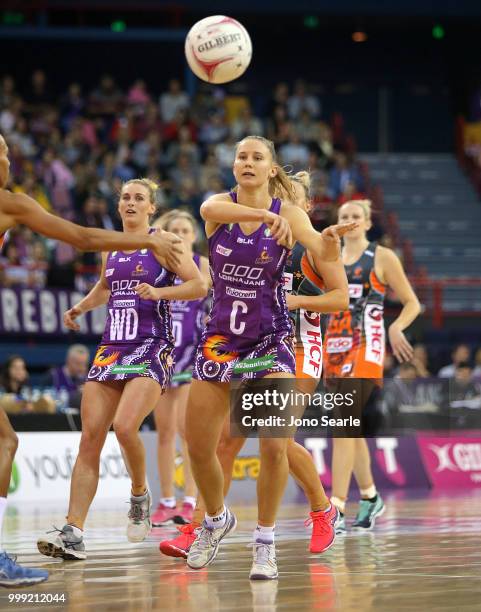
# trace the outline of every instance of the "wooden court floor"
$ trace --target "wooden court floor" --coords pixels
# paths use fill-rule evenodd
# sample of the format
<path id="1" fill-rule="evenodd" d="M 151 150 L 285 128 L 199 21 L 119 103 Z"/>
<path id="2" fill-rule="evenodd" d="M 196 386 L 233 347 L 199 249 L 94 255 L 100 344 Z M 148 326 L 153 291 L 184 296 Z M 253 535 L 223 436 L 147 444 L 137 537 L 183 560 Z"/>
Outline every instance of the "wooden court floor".
<path id="1" fill-rule="evenodd" d="M 34 587 L 14 590 L 0 589 L 0 610 L 16 610 L 131 611 L 165 610 L 214 612 L 228 610 L 261 612 L 319 610 L 395 611 L 400 610 L 426 611 L 481 610 L 481 493 L 459 494 L 452 497 L 424 493 L 415 497 L 402 494 L 386 498 L 388 509 L 371 534 L 351 534 L 337 539 L 335 545 L 321 556 L 308 553 L 308 531 L 303 525 L 306 509 L 303 505 L 283 507 L 277 530 L 277 552 L 280 575 L 279 581 L 251 583 L 248 579 L 251 560 L 250 540 L 255 516 L 254 508 L 235 507 L 239 520 L 238 530 L 223 545 L 215 562 L 208 569 L 197 571 L 189 570 L 184 561 L 165 557 L 158 551 L 158 542 L 173 533 L 173 528 L 155 529 L 146 542 L 129 545 L 125 536 L 125 518 L 127 507 L 120 503 L 109 509 L 93 509 L 86 529 L 87 561 L 65 562 L 42 557 L 36 550 L 36 537 L 54 524 L 62 526 L 62 512 L 32 506 L 10 507 L 4 531 L 4 547 L 24 564 L 47 569 L 51 572 L 50 581 Z M 9 603 L 8 595 L 13 593 L 65 593 L 65 604 Z M 352 516 L 356 511 L 352 503 L 347 512 Z"/>

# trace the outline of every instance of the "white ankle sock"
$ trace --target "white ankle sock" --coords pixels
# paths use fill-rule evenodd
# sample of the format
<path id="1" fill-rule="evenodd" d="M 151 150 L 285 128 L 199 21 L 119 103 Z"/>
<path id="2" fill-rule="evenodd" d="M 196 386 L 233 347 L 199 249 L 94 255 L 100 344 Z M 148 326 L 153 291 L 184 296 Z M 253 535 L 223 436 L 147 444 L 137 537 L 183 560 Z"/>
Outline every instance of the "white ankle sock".
<path id="1" fill-rule="evenodd" d="M 369 487 L 365 489 L 360 489 L 360 492 L 361 498 L 365 498 L 370 499 L 376 496 L 377 494 L 376 486 L 374 484 Z"/>
<path id="2" fill-rule="evenodd" d="M 185 496 L 183 502 L 189 504 L 193 507 L 195 507 L 196 503 L 196 497 L 192 496 Z"/>
<path id="3" fill-rule="evenodd" d="M 211 529 L 224 527 L 226 520 L 226 509 L 224 504 L 222 512 L 214 516 L 209 516 L 206 512 L 205 517 L 205 522 L 207 526 Z"/>
<path id="4" fill-rule="evenodd" d="M 5 497 L 0 497 L 0 554 L 3 550 L 2 545 L 2 533 L 3 521 L 7 505 L 7 498 Z"/>
<path id="5" fill-rule="evenodd" d="M 345 510 L 346 500 L 341 500 L 340 498 L 336 497 L 331 497 L 331 503 L 338 508 L 339 511 L 344 514 Z"/>
<path id="6" fill-rule="evenodd" d="M 175 508 L 176 506 L 176 498 L 174 497 L 161 497 L 160 499 L 160 503 L 169 508 Z"/>
<path id="7" fill-rule="evenodd" d="M 254 542 L 261 541 L 265 543 L 272 544 L 274 543 L 275 535 L 275 525 L 267 527 L 258 525 L 254 531 L 253 536 Z"/>

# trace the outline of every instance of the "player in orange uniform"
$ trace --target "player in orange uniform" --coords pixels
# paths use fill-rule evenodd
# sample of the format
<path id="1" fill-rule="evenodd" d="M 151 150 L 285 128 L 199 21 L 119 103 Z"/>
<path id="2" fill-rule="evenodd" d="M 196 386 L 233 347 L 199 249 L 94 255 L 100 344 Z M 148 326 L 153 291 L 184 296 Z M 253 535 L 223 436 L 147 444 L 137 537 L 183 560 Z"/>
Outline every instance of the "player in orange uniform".
<path id="1" fill-rule="evenodd" d="M 394 354 L 401 363 L 412 359 L 413 351 L 403 332 L 420 313 L 420 304 L 406 276 L 401 263 L 393 251 L 368 240 L 366 234 L 371 226 L 371 204 L 369 200 L 353 200 L 342 205 L 337 219 L 342 223 L 356 221 L 360 227 L 345 234 L 342 256 L 349 284 L 350 305 L 349 309 L 330 316 L 325 336 L 324 349 L 324 376 L 328 379 L 337 379 L 339 390 L 347 391 L 354 383 L 342 379 L 359 379 L 362 398 L 360 403 L 363 409 L 373 399 L 376 388 L 382 384 L 385 343 L 383 304 L 387 287 L 392 288 L 403 305 L 402 311 L 389 328 L 389 340 Z M 376 489 L 371 471 L 369 450 L 365 438 L 333 438 L 333 464 L 332 469 L 333 485 L 331 501 L 343 515 L 337 529 L 338 534 L 346 531 L 344 512 L 351 476 L 353 472 L 359 487 L 361 496 L 359 511 L 352 526 L 356 530 L 370 530 L 374 525 L 375 519 L 384 512 L 384 504 Z"/>

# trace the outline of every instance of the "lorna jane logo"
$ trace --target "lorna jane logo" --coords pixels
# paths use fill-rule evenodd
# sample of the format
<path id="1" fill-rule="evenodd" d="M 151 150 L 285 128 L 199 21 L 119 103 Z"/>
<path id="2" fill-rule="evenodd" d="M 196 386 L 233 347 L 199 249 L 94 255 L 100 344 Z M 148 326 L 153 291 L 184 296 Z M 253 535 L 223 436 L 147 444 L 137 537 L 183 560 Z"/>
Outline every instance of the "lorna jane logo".
<path id="1" fill-rule="evenodd" d="M 449 443 L 441 446 L 430 444 L 429 448 L 436 456 L 438 463 L 435 472 L 441 472 L 447 470 L 456 472 L 460 471 L 465 472 L 481 470 L 481 443 Z"/>
<path id="2" fill-rule="evenodd" d="M 12 467 L 11 477 L 8 489 L 8 494 L 12 494 L 16 492 L 19 487 L 20 483 L 20 476 L 18 468 L 16 463 L 14 461 Z"/>

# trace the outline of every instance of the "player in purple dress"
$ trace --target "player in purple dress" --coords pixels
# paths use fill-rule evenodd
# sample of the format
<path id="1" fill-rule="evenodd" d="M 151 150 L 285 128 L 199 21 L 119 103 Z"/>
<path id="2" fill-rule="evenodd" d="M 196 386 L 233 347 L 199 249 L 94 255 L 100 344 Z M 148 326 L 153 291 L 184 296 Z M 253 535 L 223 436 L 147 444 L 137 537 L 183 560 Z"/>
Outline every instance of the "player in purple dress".
<path id="1" fill-rule="evenodd" d="M 81 404 L 82 432 L 79 451 L 72 477 L 69 510 L 65 526 L 52 535 L 40 538 L 38 544 L 39 551 L 45 555 L 70 559 L 86 559 L 86 554 L 83 539 L 83 525 L 98 484 L 100 454 L 109 430 L 112 425 L 122 450 L 132 483 L 127 538 L 132 542 L 143 541 L 150 529 L 150 494 L 146 486 L 145 451 L 138 433 L 140 425 L 153 408 L 170 381 L 173 362 L 173 340 L 168 299 L 196 299 L 206 295 L 207 288 L 191 257 L 185 252 L 180 258 L 180 264 L 168 269 L 164 260 L 145 248 L 135 251 L 114 251 L 103 254 L 101 278 L 89 294 L 65 314 L 65 324 L 72 329 L 79 329 L 75 319 L 81 314 L 106 303 L 108 315 L 103 337 L 87 377 Z M 145 179 L 135 179 L 125 183 L 120 194 L 119 211 L 125 232 L 146 234 L 157 230 L 149 228 L 149 219 L 155 212 L 155 183 Z M 181 286 L 172 287 L 176 273 L 184 282 Z"/>
<path id="2" fill-rule="evenodd" d="M 161 497 L 157 508 L 152 515 L 152 524 L 160 526 L 176 521 L 187 523 L 191 522 L 196 499 L 196 486 L 191 472 L 185 437 L 185 412 L 192 375 L 192 371 L 196 349 L 204 326 L 206 299 L 197 300 L 177 300 L 171 302 L 172 324 L 174 339 L 174 370 L 172 380 L 166 391 L 159 400 L 154 410 L 154 415 L 158 437 L 158 467 L 161 489 Z M 193 259 L 207 285 L 210 285 L 209 267 L 207 258 L 193 252 L 193 248 L 198 236 L 198 224 L 192 215 L 185 211 L 173 210 L 159 218 L 154 225 L 181 237 L 185 249 Z M 177 432 L 182 442 L 182 460 L 184 487 L 184 498 L 181 507 L 177 507 L 174 486 L 175 462 L 176 457 L 175 440 Z M 180 284 L 182 279 L 176 278 L 175 283 Z"/>
<path id="3" fill-rule="evenodd" d="M 219 543 L 236 525 L 236 518 L 224 504 L 224 481 L 222 468 L 216 455 L 217 445 L 225 418 L 229 410 L 229 382 L 236 373 L 243 379 L 280 378 L 294 378 L 296 369 L 293 331 L 289 316 L 282 281 L 288 250 L 296 240 L 321 259 L 336 260 L 339 255 L 339 237 L 335 227 L 320 234 L 314 230 L 305 211 L 271 196 L 281 185 L 290 198 L 294 196 L 289 178 L 276 161 L 273 143 L 261 137 L 249 136 L 238 143 L 233 169 L 238 185 L 237 191 L 211 197 L 201 206 L 201 214 L 206 223 L 213 290 L 213 306 L 198 348 L 186 418 L 186 434 L 194 477 L 206 506 L 205 519 L 188 553 L 187 562 L 190 567 L 198 569 L 210 564 L 217 554 Z M 257 485 L 258 497 L 258 525 L 254 533 L 254 558 L 250 579 L 276 579 L 277 575 L 274 541 L 275 519 L 288 477 L 287 438 L 259 438 L 261 469 Z"/>

